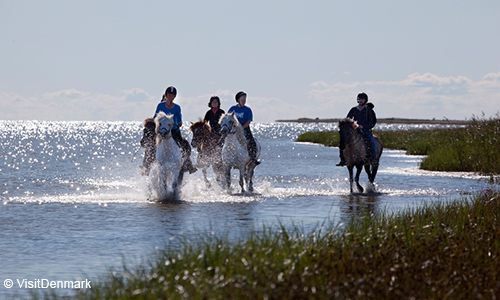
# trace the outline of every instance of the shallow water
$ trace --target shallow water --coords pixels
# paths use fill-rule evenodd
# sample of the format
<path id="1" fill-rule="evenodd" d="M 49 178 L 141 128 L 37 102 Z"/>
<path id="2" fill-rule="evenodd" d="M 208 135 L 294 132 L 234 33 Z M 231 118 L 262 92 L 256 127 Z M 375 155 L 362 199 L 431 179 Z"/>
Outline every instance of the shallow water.
<path id="1" fill-rule="evenodd" d="M 26 295 L 29 290 L 19 288 L 16 279 L 80 280 L 85 279 L 94 280 L 109 267 L 119 267 L 123 261 L 139 263 L 166 244 L 178 245 L 184 237 L 195 238 L 205 234 L 225 234 L 235 238 L 242 238 L 251 231 L 262 229 L 262 224 L 296 225 L 306 230 L 311 230 L 326 220 L 340 222 L 347 220 L 363 211 L 397 210 L 443 199 L 456 199 L 465 194 L 473 193 L 490 186 L 481 176 L 466 173 L 432 172 L 418 170 L 421 156 L 406 156 L 403 151 L 384 150 L 377 179 L 377 194 L 349 194 L 346 168 L 334 167 L 338 160 L 338 149 L 303 143 L 293 142 L 300 133 L 313 130 L 335 130 L 335 124 L 297 124 L 291 123 L 257 124 L 252 129 L 262 145 L 261 165 L 256 168 L 255 188 L 257 193 L 253 196 L 229 195 L 217 189 L 206 189 L 200 172 L 186 176 L 181 192 L 182 203 L 165 205 L 148 202 L 147 197 L 148 178 L 140 176 L 138 168 L 142 161 L 143 150 L 138 145 L 142 131 L 140 122 L 64 122 L 0 121 L 0 298 L 15 294 Z M 378 129 L 386 130 L 437 127 L 430 125 L 389 125 L 379 124 Z M 14 280 L 14 287 L 7 289 L 3 284 L 6 279 Z M 233 170 L 233 186 L 238 193 L 236 175 Z M 362 184 L 366 186 L 366 175 L 362 173 Z M 183 136 L 190 138 L 190 133 L 184 131 Z"/>

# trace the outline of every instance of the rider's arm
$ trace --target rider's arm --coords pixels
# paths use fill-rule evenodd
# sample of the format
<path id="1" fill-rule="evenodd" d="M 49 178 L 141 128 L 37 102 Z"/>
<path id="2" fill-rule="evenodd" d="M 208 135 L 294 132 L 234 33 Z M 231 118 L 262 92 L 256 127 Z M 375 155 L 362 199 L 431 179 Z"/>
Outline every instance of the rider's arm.
<path id="1" fill-rule="evenodd" d="M 366 127 L 371 130 L 375 125 L 374 113 L 370 107 L 367 107 L 367 120 Z"/>
<path id="2" fill-rule="evenodd" d="M 249 127 L 250 124 L 253 119 L 253 114 L 252 110 L 248 107 L 246 111 L 245 110 L 245 115 L 247 120 L 243 125 L 242 124 L 243 128 L 245 128 Z"/>
<path id="3" fill-rule="evenodd" d="M 349 118 L 353 119 L 354 117 L 355 109 L 357 108 L 353 107 L 355 108 L 351 108 L 351 109 L 348 113 L 346 117 Z"/>
<path id="4" fill-rule="evenodd" d="M 181 107 L 178 105 L 177 104 L 178 109 L 177 114 L 178 112 L 178 123 L 177 128 L 180 128 L 182 125 L 182 118 Z"/>

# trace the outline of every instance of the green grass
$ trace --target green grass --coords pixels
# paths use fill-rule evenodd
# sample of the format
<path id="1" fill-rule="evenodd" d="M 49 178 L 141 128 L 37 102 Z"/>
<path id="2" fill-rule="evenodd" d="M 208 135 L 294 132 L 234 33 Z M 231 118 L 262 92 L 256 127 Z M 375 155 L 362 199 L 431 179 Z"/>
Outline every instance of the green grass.
<path id="1" fill-rule="evenodd" d="M 407 209 L 402 213 L 383 212 L 354 218 L 343 226 L 336 227 L 331 221 L 306 234 L 298 228 L 286 228 L 282 226 L 268 227 L 239 242 L 230 242 L 226 239 L 212 236 L 186 242 L 181 249 L 165 249 L 146 266 L 134 268 L 125 267 L 119 272 L 111 272 L 94 284 L 91 290 L 82 290 L 76 295 L 75 299 L 366 299 L 370 298 L 385 299 L 494 299 L 500 289 L 500 193 L 489 188 L 476 197 L 447 202 L 428 204 L 418 208 Z"/>
<path id="2" fill-rule="evenodd" d="M 411 155 L 426 155 L 421 164 L 422 169 L 437 171 L 454 171 L 477 172 L 482 174 L 495 175 L 500 174 L 500 118 L 498 115 L 494 118 L 487 119 L 474 117 L 466 128 L 400 131 L 374 131 L 375 135 L 379 136 L 384 144 L 384 148 L 402 150 Z M 318 143 L 327 146 L 338 146 L 338 132 L 328 131 L 330 132 L 307 132 L 299 136 L 296 141 Z"/>

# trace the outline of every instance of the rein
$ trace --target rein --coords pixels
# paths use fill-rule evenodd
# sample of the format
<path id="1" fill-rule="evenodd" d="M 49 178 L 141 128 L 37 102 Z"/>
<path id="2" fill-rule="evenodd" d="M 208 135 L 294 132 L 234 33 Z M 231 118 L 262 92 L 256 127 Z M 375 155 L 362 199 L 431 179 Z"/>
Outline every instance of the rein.
<path id="1" fill-rule="evenodd" d="M 354 135 L 354 138 L 350 139 L 348 139 L 345 141 L 346 145 L 348 144 L 352 144 L 356 145 L 361 142 L 363 142 L 363 138 L 360 134 L 356 133 L 356 129 L 349 129 L 349 130 L 348 134 L 350 138 L 351 137 Z"/>
<path id="2" fill-rule="evenodd" d="M 231 126 L 231 128 L 229 128 L 230 127 L 226 124 L 223 124 L 221 128 L 225 128 L 224 127 L 228 128 L 227 135 L 228 134 L 236 134 L 236 133 L 235 129 L 233 132 L 233 127 L 235 126 Z"/>

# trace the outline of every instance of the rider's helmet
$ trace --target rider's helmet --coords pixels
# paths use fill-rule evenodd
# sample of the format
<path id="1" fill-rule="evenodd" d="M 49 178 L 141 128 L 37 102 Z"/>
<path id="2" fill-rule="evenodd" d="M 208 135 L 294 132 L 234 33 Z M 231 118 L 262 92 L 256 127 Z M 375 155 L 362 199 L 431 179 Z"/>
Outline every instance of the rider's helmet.
<path id="1" fill-rule="evenodd" d="M 247 94 L 245 92 L 241 91 L 239 92 L 235 95 L 235 99 L 237 103 L 238 102 L 239 98 L 243 96 L 246 96 Z"/>
<path id="2" fill-rule="evenodd" d="M 174 94 L 176 97 L 177 92 L 176 88 L 174 86 L 170 86 L 166 89 L 165 94 L 165 95 L 172 94 Z"/>
<path id="3" fill-rule="evenodd" d="M 363 92 L 364 93 L 359 93 L 357 96 L 357 98 L 358 104 L 360 100 L 365 100 L 365 105 L 368 101 L 368 96 L 367 94 Z"/>

